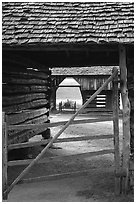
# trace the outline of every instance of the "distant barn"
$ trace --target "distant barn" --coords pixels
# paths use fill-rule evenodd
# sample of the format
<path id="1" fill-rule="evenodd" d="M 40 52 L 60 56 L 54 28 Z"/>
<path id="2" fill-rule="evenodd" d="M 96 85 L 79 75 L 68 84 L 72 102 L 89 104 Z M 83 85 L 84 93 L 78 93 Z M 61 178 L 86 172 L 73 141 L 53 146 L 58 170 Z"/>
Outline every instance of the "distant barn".
<path id="1" fill-rule="evenodd" d="M 59 86 L 64 79 L 68 77 L 72 77 L 80 84 L 80 88 L 84 104 L 88 98 L 104 83 L 111 74 L 112 72 L 112 68 L 114 67 L 108 66 L 93 66 L 91 67 L 70 67 L 66 68 L 59 67 L 61 68 L 56 67 L 51 69 L 52 87 L 51 103 L 54 110 L 56 107 L 56 92 L 59 87 Z M 101 94 L 96 97 L 87 107 L 85 111 L 85 112 L 92 111 L 112 111 L 112 83 L 110 83 L 101 93 Z"/>

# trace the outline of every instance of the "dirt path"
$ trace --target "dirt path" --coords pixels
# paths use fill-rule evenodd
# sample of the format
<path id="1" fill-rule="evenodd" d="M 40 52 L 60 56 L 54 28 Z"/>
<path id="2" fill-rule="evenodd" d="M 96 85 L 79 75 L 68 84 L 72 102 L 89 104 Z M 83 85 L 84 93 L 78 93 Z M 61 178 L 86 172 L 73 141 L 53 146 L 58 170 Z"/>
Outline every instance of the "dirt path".
<path id="1" fill-rule="evenodd" d="M 113 142 L 111 138 L 107 140 L 102 140 L 86 141 L 63 143 L 59 143 L 55 144 L 55 147 L 59 147 L 62 149 L 49 149 L 47 153 L 44 155 L 43 159 L 46 162 L 34 166 L 30 172 L 24 178 L 32 178 L 40 176 L 44 176 L 54 174 L 65 173 L 79 171 L 84 171 L 89 170 L 89 173 L 83 174 L 85 175 L 74 176 L 70 178 L 63 178 L 44 182 L 40 183 L 26 184 L 17 185 L 12 191 L 9 196 L 9 201 L 18 201 L 20 195 L 24 201 L 29 201 L 62 202 L 84 202 L 94 202 L 99 201 L 97 202 L 129 201 L 133 201 L 133 196 L 128 195 L 127 197 L 115 197 L 114 193 L 114 158 L 113 154 L 109 154 L 101 156 L 79 158 L 78 155 L 72 160 L 68 158 L 55 160 L 55 159 L 50 160 L 47 162 L 48 156 L 59 156 L 68 155 L 86 152 L 97 151 L 104 149 L 109 149 L 113 148 Z M 92 124 L 83 124 L 73 125 L 67 128 L 63 134 L 59 137 L 72 137 L 101 135 L 112 134 L 112 121 L 104 122 Z M 50 119 L 52 123 L 53 122 L 67 120 L 71 117 L 71 114 L 52 114 Z M 10 181 L 19 174 L 24 167 L 13 167 L 9 169 L 9 173 Z M 34 158 L 44 147 L 35 148 L 31 148 L 31 152 Z M 94 118 L 99 116 L 93 116 L 81 115 L 77 117 L 77 119 Z M 61 127 L 51 128 L 51 135 L 54 136 Z M 122 138 L 122 124 L 120 119 L 120 142 Z M 29 194 L 24 191 L 25 188 L 28 189 Z M 40 139 L 40 136 L 36 136 L 38 137 L 34 139 Z"/>

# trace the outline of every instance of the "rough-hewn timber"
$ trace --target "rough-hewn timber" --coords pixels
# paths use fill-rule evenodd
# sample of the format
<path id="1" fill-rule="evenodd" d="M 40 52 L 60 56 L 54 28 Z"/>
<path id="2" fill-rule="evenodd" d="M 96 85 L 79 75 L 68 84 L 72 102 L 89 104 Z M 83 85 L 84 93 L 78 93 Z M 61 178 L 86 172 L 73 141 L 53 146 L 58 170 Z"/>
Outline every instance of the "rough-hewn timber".
<path id="1" fill-rule="evenodd" d="M 8 115 L 8 124 L 12 124 L 10 125 L 15 124 L 13 125 L 18 124 L 19 124 L 32 119 L 35 118 L 36 118 L 42 115 L 47 114 L 45 115 L 49 116 L 49 109 L 43 108 L 39 109 L 33 110 L 27 110 L 23 112 L 19 113 L 12 114 Z"/>
<path id="2" fill-rule="evenodd" d="M 24 103 L 38 99 L 43 99 L 48 98 L 48 95 L 44 93 L 33 93 L 35 94 L 30 93 L 32 94 L 27 94 L 15 96 L 12 97 L 11 95 L 11 97 L 7 96 L 3 96 L 2 101 L 2 102 L 4 105 L 5 106 L 9 106 L 11 105 Z"/>
<path id="3" fill-rule="evenodd" d="M 39 70 L 29 69 L 31 70 L 26 70 L 17 72 L 13 71 L 9 72 L 5 71 L 3 73 L 3 97 L 2 104 L 3 110 L 6 114 L 8 119 L 8 124 L 10 125 L 25 124 L 37 124 L 49 122 L 48 116 L 49 116 L 50 93 L 50 71 L 43 72 L 37 71 Z M 26 141 L 30 138 L 37 134 L 42 134 L 42 132 L 46 133 L 45 132 L 47 128 L 43 127 L 39 128 L 35 128 L 31 130 L 9 130 L 8 133 L 8 144 L 21 142 L 25 142 Z"/>

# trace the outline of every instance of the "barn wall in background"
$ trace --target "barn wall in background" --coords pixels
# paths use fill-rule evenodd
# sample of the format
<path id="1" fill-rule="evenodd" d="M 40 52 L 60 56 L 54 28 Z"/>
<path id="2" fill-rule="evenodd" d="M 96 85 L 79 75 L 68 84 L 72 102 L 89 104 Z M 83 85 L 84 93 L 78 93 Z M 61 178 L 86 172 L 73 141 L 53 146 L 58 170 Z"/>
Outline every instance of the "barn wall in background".
<path id="1" fill-rule="evenodd" d="M 99 95 L 85 108 L 85 112 L 92 111 L 112 111 L 112 91 L 102 91 L 100 95 Z M 93 90 L 84 90 L 84 91 L 82 90 L 83 102 L 85 103 L 89 97 L 95 93 L 95 91 Z"/>
<path id="2" fill-rule="evenodd" d="M 66 77 L 73 77 L 81 86 L 81 92 L 83 99 L 83 103 L 85 103 L 88 98 L 99 88 L 100 88 L 110 75 L 94 75 L 90 76 L 86 75 L 75 75 L 69 76 L 65 75 L 52 75 L 52 91 L 51 102 L 52 110 L 55 110 L 56 108 L 56 92 L 59 85 Z M 99 111 L 100 109 L 103 111 L 111 111 L 112 109 L 112 85 L 110 82 L 106 88 L 105 86 L 105 91 L 100 95 L 104 95 L 102 97 L 100 96 L 96 97 L 96 99 L 91 102 L 86 109 L 88 111 Z"/>

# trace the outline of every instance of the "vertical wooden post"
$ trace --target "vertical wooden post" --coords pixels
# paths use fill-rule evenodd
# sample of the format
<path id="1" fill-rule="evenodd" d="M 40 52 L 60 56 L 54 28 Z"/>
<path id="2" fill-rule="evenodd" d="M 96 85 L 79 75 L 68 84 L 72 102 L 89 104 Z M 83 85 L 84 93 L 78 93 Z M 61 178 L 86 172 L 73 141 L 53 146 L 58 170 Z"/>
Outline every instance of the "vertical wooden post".
<path id="1" fill-rule="evenodd" d="M 120 169 L 120 157 L 119 140 L 119 115 L 118 98 L 118 72 L 117 74 L 113 80 L 113 123 L 114 139 L 114 146 L 115 154 L 114 152 L 115 168 L 115 194 L 118 195 L 120 194 L 120 179 L 118 175 L 119 175 Z M 113 73 L 114 71 L 118 68 L 113 68 Z"/>
<path id="2" fill-rule="evenodd" d="M 2 114 L 2 192 L 3 200 L 7 200 L 8 194 L 7 196 L 7 192 L 6 195 L 4 192 L 7 188 L 7 170 L 8 164 L 7 166 L 8 161 L 7 156 L 8 156 L 7 147 L 7 134 L 6 119 L 4 111 Z"/>
<path id="3" fill-rule="evenodd" d="M 50 95 L 51 106 L 52 110 L 56 110 L 56 93 L 58 86 L 57 88 L 56 82 L 56 78 L 54 78 L 52 79 L 51 88 L 51 97 Z"/>
<path id="4" fill-rule="evenodd" d="M 122 191 L 123 193 L 127 193 L 128 189 L 129 173 L 129 168 L 130 150 L 130 105 L 128 97 L 127 80 L 127 76 L 126 59 L 126 51 L 124 46 L 122 45 L 120 45 L 119 50 L 119 64 L 120 70 L 121 88 L 120 86 L 121 91 L 121 95 L 123 108 L 123 142 L 122 159 L 122 168 L 123 174 L 124 172 L 126 176 L 124 177 L 122 177 Z"/>
<path id="5" fill-rule="evenodd" d="M 54 87 L 53 90 L 53 110 L 56 110 L 56 97 L 57 87 Z"/>

